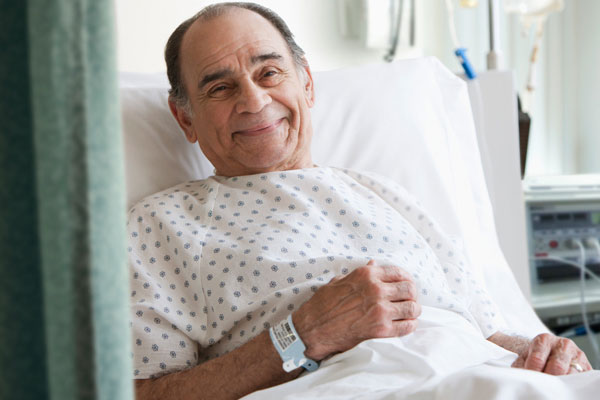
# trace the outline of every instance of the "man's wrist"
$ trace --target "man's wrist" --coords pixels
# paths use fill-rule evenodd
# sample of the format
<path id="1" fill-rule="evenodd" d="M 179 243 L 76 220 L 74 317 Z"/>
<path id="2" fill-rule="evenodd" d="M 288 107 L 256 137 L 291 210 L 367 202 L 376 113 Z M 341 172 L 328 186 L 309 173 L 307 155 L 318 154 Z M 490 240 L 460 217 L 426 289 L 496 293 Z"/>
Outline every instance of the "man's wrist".
<path id="1" fill-rule="evenodd" d="M 488 340 L 507 350 L 511 351 L 517 354 L 520 354 L 528 348 L 531 342 L 528 338 L 516 335 L 509 335 L 499 331 L 489 337 Z"/>
<path id="2" fill-rule="evenodd" d="M 274 346 L 283 362 L 283 368 L 286 372 L 290 372 L 300 367 L 312 372 L 318 369 L 319 365 L 316 361 L 305 355 L 306 347 L 295 328 L 291 313 L 287 318 L 278 323 L 273 325 L 269 330 L 269 336 Z"/>
<path id="3" fill-rule="evenodd" d="M 310 328 L 311 325 L 306 315 L 300 309 L 291 315 L 292 317 L 293 323 L 299 336 L 306 346 L 305 355 L 310 358 L 316 361 L 320 361 L 329 355 L 315 335 L 315 330 Z"/>

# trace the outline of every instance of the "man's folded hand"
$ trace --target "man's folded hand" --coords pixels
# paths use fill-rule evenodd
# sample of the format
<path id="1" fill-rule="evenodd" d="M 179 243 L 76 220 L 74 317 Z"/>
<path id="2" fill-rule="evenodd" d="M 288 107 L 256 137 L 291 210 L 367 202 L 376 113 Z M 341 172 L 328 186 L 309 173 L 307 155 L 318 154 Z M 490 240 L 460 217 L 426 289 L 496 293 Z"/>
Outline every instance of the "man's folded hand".
<path id="1" fill-rule="evenodd" d="M 418 324 L 416 318 L 421 314 L 421 308 L 416 299 L 416 288 L 412 279 L 406 271 L 396 266 L 379 266 L 372 261 L 365 266 L 358 268 L 345 277 L 336 276 L 326 285 L 320 288 L 293 316 L 293 322 L 301 338 L 307 347 L 304 355 L 316 360 L 320 360 L 332 354 L 345 351 L 368 339 L 377 338 L 402 336 L 413 332 Z"/>

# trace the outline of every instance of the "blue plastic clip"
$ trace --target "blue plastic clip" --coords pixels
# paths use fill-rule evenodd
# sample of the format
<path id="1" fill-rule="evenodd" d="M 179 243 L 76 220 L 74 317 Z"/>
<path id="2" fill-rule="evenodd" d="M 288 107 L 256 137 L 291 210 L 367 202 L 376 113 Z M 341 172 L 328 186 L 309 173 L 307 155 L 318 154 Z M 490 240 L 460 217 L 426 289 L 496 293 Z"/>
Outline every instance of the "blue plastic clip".
<path id="1" fill-rule="evenodd" d="M 465 72 L 466 76 L 470 79 L 475 79 L 477 75 L 476 74 L 469 60 L 466 55 L 466 48 L 459 48 L 455 50 L 455 54 L 459 60 Z"/>

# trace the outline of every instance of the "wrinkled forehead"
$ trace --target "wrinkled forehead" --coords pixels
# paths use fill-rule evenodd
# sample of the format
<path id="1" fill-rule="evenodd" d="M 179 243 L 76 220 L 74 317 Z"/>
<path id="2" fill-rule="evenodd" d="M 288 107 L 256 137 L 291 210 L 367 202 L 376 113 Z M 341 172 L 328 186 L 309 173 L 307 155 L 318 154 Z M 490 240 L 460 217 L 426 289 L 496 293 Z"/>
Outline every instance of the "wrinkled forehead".
<path id="1" fill-rule="evenodd" d="M 180 57 L 182 74 L 186 82 L 190 78 L 196 78 L 208 69 L 217 67 L 219 63 L 234 55 L 243 58 L 247 61 L 261 53 L 271 53 L 275 52 L 290 60 L 292 56 L 286 43 L 280 32 L 267 20 L 260 15 L 249 10 L 231 7 L 226 13 L 207 20 L 196 20 L 184 35 Z"/>

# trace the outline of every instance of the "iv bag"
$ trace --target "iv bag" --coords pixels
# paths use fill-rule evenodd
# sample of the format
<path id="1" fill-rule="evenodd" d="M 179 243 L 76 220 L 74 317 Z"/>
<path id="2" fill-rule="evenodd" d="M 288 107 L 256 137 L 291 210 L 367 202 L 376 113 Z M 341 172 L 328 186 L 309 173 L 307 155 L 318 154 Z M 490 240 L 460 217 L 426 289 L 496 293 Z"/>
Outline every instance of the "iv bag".
<path id="1" fill-rule="evenodd" d="M 544 17 L 553 12 L 562 10 L 564 4 L 564 0 L 504 0 L 504 5 L 506 13 L 515 13 L 523 16 L 536 17 Z"/>
<path id="2" fill-rule="evenodd" d="M 459 5 L 464 8 L 474 8 L 478 6 L 478 0 L 460 0 Z"/>

